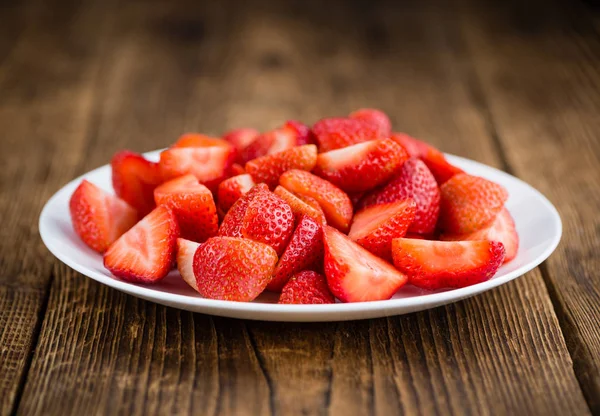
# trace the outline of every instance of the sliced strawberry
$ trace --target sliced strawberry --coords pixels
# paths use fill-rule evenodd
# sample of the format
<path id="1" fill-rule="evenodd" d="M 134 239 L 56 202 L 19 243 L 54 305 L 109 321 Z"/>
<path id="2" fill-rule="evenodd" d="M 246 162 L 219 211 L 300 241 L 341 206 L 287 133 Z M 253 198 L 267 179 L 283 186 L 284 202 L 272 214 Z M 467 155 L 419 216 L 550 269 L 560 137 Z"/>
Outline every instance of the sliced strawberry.
<path id="1" fill-rule="evenodd" d="M 274 271 L 272 280 L 267 286 L 267 290 L 279 292 L 293 275 L 303 270 L 311 268 L 314 265 L 322 262 L 323 256 L 323 242 L 321 225 L 311 218 L 307 216 L 303 216 L 299 222 L 293 234 L 289 243 L 282 254 Z"/>
<path id="2" fill-rule="evenodd" d="M 155 206 L 153 195 L 154 188 L 161 183 L 163 180 L 158 164 L 148 161 L 140 154 L 126 150 L 115 153 L 111 161 L 112 179 L 113 187 L 117 196 L 124 200 L 136 210 L 141 218 L 151 211 Z"/>
<path id="3" fill-rule="evenodd" d="M 377 205 L 375 205 L 364 209 L 355 214 L 351 228 L 348 237 L 372 253 L 386 260 L 391 260 L 391 246 L 393 238 L 400 238 L 405 236 L 409 227 L 415 218 L 416 205 L 412 199 Z"/>
<path id="4" fill-rule="evenodd" d="M 380 110 L 367 108 L 363 108 L 365 109 L 360 109 L 351 113 L 349 117 L 353 119 L 357 119 L 365 121 L 372 123 L 378 127 L 380 136 L 385 138 L 390 137 L 391 131 L 391 123 L 389 117 L 385 113 Z"/>
<path id="5" fill-rule="evenodd" d="M 352 302 L 385 300 L 390 298 L 407 282 L 407 277 L 395 269 L 392 265 L 361 247 L 346 236 L 329 226 L 323 226 L 325 251 L 324 268 L 330 290 L 337 298 L 344 302 Z"/>
<path id="6" fill-rule="evenodd" d="M 225 214 L 241 196 L 247 193 L 255 184 L 252 178 L 249 174 L 243 174 L 241 175 L 234 176 L 225 180 L 219 184 L 217 194 L 218 206 L 220 211 Z"/>
<path id="7" fill-rule="evenodd" d="M 313 198 L 304 196 L 303 198 L 295 195 L 282 186 L 280 185 L 275 188 L 274 193 L 283 199 L 291 208 L 294 214 L 296 222 L 298 223 L 303 215 L 306 215 L 310 217 L 320 224 L 325 224 L 326 222 L 325 216 L 317 201 Z"/>
<path id="8" fill-rule="evenodd" d="M 230 150 L 233 146 L 229 143 L 221 138 L 212 137 L 197 133 L 188 133 L 183 135 L 174 143 L 172 147 L 178 148 L 179 147 L 208 147 L 217 146 L 224 147 Z"/>
<path id="9" fill-rule="evenodd" d="M 198 291 L 197 284 L 193 269 L 193 261 L 195 252 L 200 245 L 201 244 L 181 238 L 177 238 L 177 255 L 176 257 L 178 270 L 184 281 L 195 290 Z"/>
<path id="10" fill-rule="evenodd" d="M 353 210 L 352 204 L 346 193 L 328 181 L 321 178 L 308 172 L 299 170 L 290 170 L 281 175 L 280 180 L 280 184 L 288 190 L 295 194 L 313 198 L 318 201 L 324 213 L 328 223 L 344 232 L 348 230 L 352 218 Z"/>
<path id="11" fill-rule="evenodd" d="M 328 180 L 345 191 L 352 192 L 367 191 L 388 181 L 398 170 L 403 163 L 408 159 L 408 155 L 402 147 L 392 140 L 388 139 L 382 139 L 360 143 L 343 148 L 319 154 L 314 171 L 316 175 Z"/>
<path id="12" fill-rule="evenodd" d="M 490 226 L 502 208 L 508 197 L 508 192 L 503 186 L 483 178 L 462 173 L 456 175 L 441 186 L 441 209 L 439 225 L 442 232 L 454 234 L 468 234 Z"/>
<path id="13" fill-rule="evenodd" d="M 366 141 L 379 139 L 385 137 L 381 135 L 379 126 L 370 122 L 366 122 L 362 120 L 349 118 L 327 118 L 319 121 L 311 128 L 316 138 L 320 152 L 326 152 Z"/>
<path id="14" fill-rule="evenodd" d="M 265 183 L 256 185 L 249 191 L 235 202 L 224 217 L 218 232 L 218 236 L 243 237 L 242 232 L 243 220 L 250 200 L 255 194 L 270 192 Z"/>
<path id="15" fill-rule="evenodd" d="M 245 163 L 251 160 L 270 154 L 277 153 L 307 142 L 307 138 L 301 135 L 307 134 L 296 124 L 288 122 L 282 127 L 267 132 L 260 135 L 242 151 L 240 158 L 239 163 Z"/>
<path id="16" fill-rule="evenodd" d="M 443 234 L 440 240 L 449 241 L 484 240 L 501 242 L 504 246 L 506 252 L 504 260 L 504 264 L 515 258 L 517 254 L 519 245 L 519 240 L 514 221 L 508 210 L 504 207 L 497 216 L 493 223 L 488 227 L 470 234 L 455 235 L 449 234 Z"/>
<path id="17" fill-rule="evenodd" d="M 171 148 L 162 152 L 160 156 L 160 169 L 165 180 L 172 179 L 190 173 L 194 175 L 200 182 L 208 187 L 211 191 L 215 191 L 219 183 L 227 176 L 231 163 L 232 148 L 223 146 L 212 146 L 210 147 L 197 147 Z"/>
<path id="18" fill-rule="evenodd" d="M 379 204 L 387 203 L 412 198 L 416 204 L 416 210 L 415 219 L 409 228 L 409 232 L 421 234 L 433 234 L 439 214 L 440 206 L 440 191 L 434 177 L 422 161 L 413 158 L 405 162 L 402 166 L 397 176 L 390 182 L 386 185 L 367 194 L 359 204 L 361 208 Z"/>
<path id="19" fill-rule="evenodd" d="M 426 154 L 428 150 L 431 146 L 426 143 L 414 138 L 414 137 L 407 135 L 409 134 L 395 132 L 389 137 L 393 140 L 402 146 L 406 150 L 410 157 L 418 158 Z"/>
<path id="20" fill-rule="evenodd" d="M 241 236 L 267 244 L 274 248 L 278 255 L 281 255 L 285 249 L 291 237 L 294 230 L 294 216 L 290 207 L 283 199 L 269 191 L 257 193 L 250 198 L 242 222 Z"/>
<path id="21" fill-rule="evenodd" d="M 502 263 L 505 255 L 505 251 L 502 243 L 486 241 L 432 241 L 400 238 L 392 241 L 392 252 L 394 264 L 400 271 L 408 275 L 410 283 L 420 288 L 432 290 L 444 288 L 460 288 L 489 280 L 496 272 Z"/>
<path id="22" fill-rule="evenodd" d="M 104 266 L 114 275 L 126 281 L 144 283 L 153 283 L 165 277 L 171 269 L 175 258 L 176 244 L 179 230 L 175 214 L 168 206 L 159 206 L 114 242 L 108 249 L 104 255 Z"/>
<path id="23" fill-rule="evenodd" d="M 316 144 L 316 141 L 312 132 L 310 128 L 306 125 L 298 121 L 294 120 L 289 120 L 284 124 L 284 128 L 290 129 L 295 133 L 296 137 L 296 146 L 299 146 L 309 144 Z"/>
<path id="24" fill-rule="evenodd" d="M 254 300 L 265 288 L 270 279 L 278 258 L 276 252 L 269 246 L 252 240 L 229 237 L 213 237 L 198 248 L 195 254 L 193 267 L 199 293 L 206 298 L 224 300 L 246 302 Z"/>
<path id="25" fill-rule="evenodd" d="M 102 253 L 106 251 L 110 245 L 137 222 L 138 215 L 136 211 L 124 201 L 116 196 L 106 192 L 84 179 L 72 194 L 69 204 L 71 218 L 74 230 L 84 243 L 97 252 Z"/>
<path id="26" fill-rule="evenodd" d="M 288 170 L 295 169 L 310 171 L 314 168 L 317 161 L 317 149 L 315 145 L 309 144 L 288 149 L 281 152 L 266 155 L 252 160 L 246 163 L 245 168 L 246 172 L 250 174 L 256 183 L 265 182 L 272 190 L 276 187 L 279 181 L 279 177 Z"/>
<path id="27" fill-rule="evenodd" d="M 241 159 L 241 152 L 251 143 L 258 137 L 260 133 L 256 130 L 251 128 L 242 128 L 229 131 L 223 135 L 223 139 L 229 143 L 236 148 L 238 157 L 237 158 L 237 163 L 244 163 Z"/>
<path id="28" fill-rule="evenodd" d="M 229 172 L 230 175 L 235 176 L 245 174 L 246 172 L 243 166 L 237 163 L 233 163 L 235 164 L 232 164 L 230 169 Z"/>
<path id="29" fill-rule="evenodd" d="M 335 303 L 335 299 L 328 288 L 326 278 L 322 275 L 313 271 L 303 271 L 293 276 L 283 288 L 278 303 L 281 304 L 328 304 Z"/>
<path id="30" fill-rule="evenodd" d="M 195 176 L 191 174 L 188 174 L 164 183 L 155 189 L 154 194 L 155 200 L 157 205 L 167 205 L 171 207 L 177 218 L 180 227 L 181 237 L 190 240 L 197 242 L 202 242 L 218 233 L 218 218 L 215 205 L 212 194 L 207 187 L 199 183 Z"/>

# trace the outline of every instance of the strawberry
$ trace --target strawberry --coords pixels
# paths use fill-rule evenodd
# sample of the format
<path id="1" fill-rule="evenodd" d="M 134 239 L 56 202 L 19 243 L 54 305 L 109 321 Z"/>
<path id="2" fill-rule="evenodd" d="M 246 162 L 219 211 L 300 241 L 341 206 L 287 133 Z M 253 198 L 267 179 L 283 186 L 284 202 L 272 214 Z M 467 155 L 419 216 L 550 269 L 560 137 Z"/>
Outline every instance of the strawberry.
<path id="1" fill-rule="evenodd" d="M 356 209 L 359 205 L 359 203 L 363 197 L 364 197 L 366 192 L 348 192 L 347 194 L 351 201 L 354 208 Z"/>
<path id="2" fill-rule="evenodd" d="M 242 151 L 239 161 L 239 163 L 245 163 L 249 161 L 266 155 L 280 152 L 296 146 L 306 144 L 309 140 L 309 135 L 308 128 L 303 128 L 300 122 L 289 121 L 282 127 L 267 132 L 260 135 Z"/>
<path id="3" fill-rule="evenodd" d="M 177 256 L 176 254 L 177 267 L 180 274 L 185 282 L 196 291 L 198 291 L 197 284 L 193 269 L 193 261 L 195 252 L 200 245 L 201 244 L 181 238 L 177 238 L 176 245 L 177 243 Z"/>
<path id="4" fill-rule="evenodd" d="M 291 208 L 294 214 L 296 222 L 298 223 L 303 215 L 306 215 L 310 217 L 320 224 L 325 224 L 326 220 L 323 212 L 318 203 L 314 198 L 308 197 L 300 197 L 293 194 L 280 185 L 275 188 L 274 193 L 283 199 Z"/>
<path id="5" fill-rule="evenodd" d="M 273 248 L 265 244 L 251 240 L 231 237 L 213 237 L 208 240 L 195 251 L 193 268 L 199 293 L 204 297 L 212 299 L 246 302 L 254 300 L 263 291 L 271 278 L 272 272 L 277 262 L 277 254 Z"/>
<path id="6" fill-rule="evenodd" d="M 199 183 L 195 176 L 191 174 L 188 174 L 164 183 L 156 188 L 154 192 L 155 201 L 157 205 L 168 205 L 172 209 L 176 216 L 180 227 L 181 237 L 190 240 L 197 242 L 202 242 L 216 234 L 218 230 L 218 218 L 215 205 L 212 194 L 205 186 Z"/>
<path id="7" fill-rule="evenodd" d="M 335 303 L 335 299 L 328 288 L 326 278 L 322 275 L 313 271 L 304 271 L 293 276 L 283 288 L 278 303 L 281 304 L 328 304 Z"/>
<path id="8" fill-rule="evenodd" d="M 229 173 L 231 176 L 235 176 L 245 174 L 246 172 L 243 166 L 237 163 L 233 163 L 230 168 Z"/>
<path id="9" fill-rule="evenodd" d="M 372 123 L 378 127 L 380 136 L 385 138 L 390 137 L 391 131 L 391 123 L 389 117 L 385 113 L 380 110 L 374 109 L 365 108 L 352 112 L 349 116 L 350 118 L 355 119 L 361 120 Z"/>
<path id="10" fill-rule="evenodd" d="M 307 216 L 303 216 L 299 222 L 293 234 L 289 243 L 285 249 L 278 262 L 273 274 L 273 278 L 267 286 L 267 290 L 279 292 L 286 283 L 287 283 L 291 276 L 316 264 L 322 262 L 323 256 L 323 247 L 322 230 L 321 225 L 311 218 Z"/>
<path id="11" fill-rule="evenodd" d="M 506 252 L 504 262 L 507 263 L 516 257 L 518 251 L 519 239 L 515 226 L 514 220 L 507 209 L 503 208 L 497 216 L 493 223 L 488 227 L 470 234 L 454 235 L 448 234 L 444 234 L 439 238 L 446 241 L 456 241 L 479 240 L 497 241 L 503 244 Z"/>
<path id="12" fill-rule="evenodd" d="M 400 145 L 389 139 L 382 139 L 359 143 L 340 149 L 334 150 L 319 154 L 314 171 L 316 175 L 328 180 L 345 191 L 352 192 L 366 191 L 378 186 L 387 181 L 395 174 L 403 163 L 408 159 L 408 155 Z"/>
<path id="13" fill-rule="evenodd" d="M 389 263 L 374 255 L 351 240 L 346 236 L 329 226 L 323 226 L 325 255 L 324 262 L 324 268 L 330 290 L 337 298 L 344 302 L 374 301 L 388 299 L 406 283 L 407 277 L 397 270 Z"/>
<path id="14" fill-rule="evenodd" d="M 284 128 L 291 130 L 295 133 L 296 137 L 296 146 L 300 146 L 308 144 L 315 144 L 316 142 L 311 130 L 308 126 L 298 121 L 294 120 L 289 120 L 284 124 Z"/>
<path id="15" fill-rule="evenodd" d="M 353 209 L 351 201 L 343 191 L 328 181 L 323 179 L 308 172 L 299 170 L 290 170 L 281 175 L 280 180 L 280 184 L 288 190 L 297 195 L 308 196 L 317 200 L 325 215 L 327 223 L 339 229 L 344 232 L 348 230 L 352 217 Z"/>
<path id="16" fill-rule="evenodd" d="M 140 218 L 149 213 L 155 206 L 153 195 L 154 188 L 163 181 L 161 173 L 157 164 L 147 160 L 140 154 L 126 150 L 115 153 L 111 161 L 112 179 L 113 187 L 117 196 L 121 198 L 135 209 L 138 213 Z"/>
<path id="17" fill-rule="evenodd" d="M 319 121 L 313 125 L 312 131 L 316 138 L 320 152 L 326 152 L 366 141 L 379 139 L 386 137 L 381 136 L 379 126 L 370 122 L 366 122 L 362 120 L 349 118 L 327 118 Z"/>
<path id="18" fill-rule="evenodd" d="M 176 249 L 176 240 L 178 236 L 179 230 L 175 214 L 168 206 L 159 206 L 150 213 L 113 243 L 104 254 L 104 266 L 114 275 L 126 281 L 144 283 L 154 283 L 165 277 L 172 268 Z"/>
<path id="19" fill-rule="evenodd" d="M 278 255 L 282 254 L 294 230 L 294 216 L 290 207 L 283 199 L 269 191 L 257 193 L 250 198 L 242 220 L 242 225 L 241 232 L 243 237 L 267 244 L 274 248 Z"/>
<path id="20" fill-rule="evenodd" d="M 434 177 L 422 161 L 412 158 L 405 162 L 402 166 L 397 176 L 390 182 L 383 187 L 375 190 L 366 195 L 359 203 L 359 207 L 362 208 L 374 205 L 408 199 L 409 198 L 414 200 L 416 204 L 416 208 L 415 219 L 409 228 L 409 232 L 421 234 L 430 234 L 434 231 L 439 214 L 440 206 L 440 191 Z"/>
<path id="21" fill-rule="evenodd" d="M 427 153 L 430 146 L 426 143 L 412 137 L 404 133 L 398 133 L 396 132 L 391 134 L 390 138 L 403 147 L 409 155 L 411 157 L 418 158 Z"/>
<path id="22" fill-rule="evenodd" d="M 277 185 L 281 174 L 291 169 L 297 169 L 309 171 L 314 168 L 317 160 L 317 149 L 315 145 L 309 144 L 288 149 L 281 152 L 266 155 L 252 160 L 246 163 L 245 169 L 257 183 L 264 182 L 273 190 Z"/>
<path id="23" fill-rule="evenodd" d="M 212 137 L 197 133 L 188 133 L 183 135 L 171 146 L 176 148 L 183 147 L 210 147 L 217 146 L 224 147 L 228 149 L 232 149 L 232 145 L 223 139 L 217 138 Z"/>
<path id="24" fill-rule="evenodd" d="M 432 290 L 444 288 L 460 288 L 489 280 L 496 272 L 503 261 L 505 253 L 502 243 L 486 241 L 434 241 L 398 238 L 392 241 L 392 252 L 394 264 L 398 270 L 408 275 L 410 283 L 420 288 Z"/>
<path id="25" fill-rule="evenodd" d="M 249 202 L 256 194 L 269 192 L 268 188 L 265 183 L 256 185 L 249 191 L 235 202 L 224 217 L 218 232 L 218 236 L 243 237 L 242 232 L 243 221 Z"/>
<path id="26" fill-rule="evenodd" d="M 171 148 L 161 152 L 159 166 L 165 180 L 172 179 L 190 173 L 194 175 L 201 183 L 205 185 L 212 191 L 216 191 L 217 185 L 227 176 L 231 163 L 232 147 L 218 146 L 213 146 L 209 147 L 191 147 Z"/>
<path id="27" fill-rule="evenodd" d="M 240 128 L 229 131 L 223 135 L 223 139 L 229 143 L 236 148 L 238 157 L 236 161 L 239 163 L 243 163 L 240 157 L 242 151 L 259 136 L 260 133 L 256 130 L 251 128 Z"/>
<path id="28" fill-rule="evenodd" d="M 349 232 L 348 237 L 372 253 L 387 260 L 391 260 L 391 246 L 393 238 L 399 238 L 405 236 L 410 225 L 413 221 L 415 217 L 416 205 L 412 199 L 371 206 L 364 209 L 355 214 L 351 228 Z"/>
<path id="29" fill-rule="evenodd" d="M 225 180 L 218 185 L 217 198 L 219 210 L 224 214 L 228 212 L 231 207 L 240 197 L 248 192 L 255 184 L 252 178 L 249 174 L 244 174 L 240 175 L 234 176 Z"/>
<path id="30" fill-rule="evenodd" d="M 71 218 L 74 230 L 84 243 L 97 252 L 102 253 L 106 251 L 110 245 L 137 222 L 137 212 L 124 201 L 116 196 L 106 192 L 84 179 L 72 194 L 69 204 Z"/>
<path id="31" fill-rule="evenodd" d="M 494 220 L 508 198 L 508 193 L 503 186 L 483 178 L 462 173 L 454 176 L 441 186 L 441 209 L 439 225 L 442 231 L 453 234 L 468 234 L 489 226 Z"/>

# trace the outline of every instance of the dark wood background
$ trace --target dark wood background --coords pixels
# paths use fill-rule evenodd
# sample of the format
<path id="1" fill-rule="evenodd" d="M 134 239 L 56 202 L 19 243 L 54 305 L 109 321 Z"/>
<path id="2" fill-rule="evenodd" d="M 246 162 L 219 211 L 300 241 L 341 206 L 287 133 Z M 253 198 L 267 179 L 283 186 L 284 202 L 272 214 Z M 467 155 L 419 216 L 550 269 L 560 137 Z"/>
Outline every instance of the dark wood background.
<path id="1" fill-rule="evenodd" d="M 600 414 L 600 13 L 591 4 L 552 0 L 489 2 L 477 0 L 341 1 L 293 0 L 229 1 L 3 0 L 0 11 L 0 414 L 42 415 L 125 414 L 264 414 L 287 415 L 309 414 L 358 415 L 375 414 L 572 415 Z M 326 115 L 342 115 L 362 106 L 377 106 L 389 114 L 396 128 L 431 141 L 445 151 L 494 165 L 531 183 L 556 203 L 564 223 L 563 242 L 544 265 L 504 286 L 462 302 L 411 315 L 347 323 L 286 324 L 215 318 L 160 306 L 106 288 L 62 265 L 42 246 L 36 222 L 45 200 L 73 177 L 106 163 L 117 148 L 145 151 L 165 146 L 185 130 L 219 134 L 232 127 L 271 128 L 292 117 L 311 123 Z"/>

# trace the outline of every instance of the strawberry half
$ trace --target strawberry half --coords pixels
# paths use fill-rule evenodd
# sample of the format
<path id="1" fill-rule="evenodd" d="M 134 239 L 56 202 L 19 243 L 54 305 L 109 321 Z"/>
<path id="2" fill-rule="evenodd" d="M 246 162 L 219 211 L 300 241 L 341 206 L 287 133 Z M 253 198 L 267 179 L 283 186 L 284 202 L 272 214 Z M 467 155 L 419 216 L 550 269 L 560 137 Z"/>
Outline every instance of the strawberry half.
<path id="1" fill-rule="evenodd" d="M 110 245 L 137 222 L 138 215 L 136 211 L 124 201 L 116 196 L 106 192 L 84 179 L 72 194 L 69 204 L 71 218 L 74 230 L 84 243 L 97 252 L 102 253 L 106 251 Z"/>
<path id="2" fill-rule="evenodd" d="M 317 149 L 315 145 L 309 144 L 288 149 L 281 152 L 266 155 L 252 160 L 246 163 L 245 168 L 246 172 L 251 175 L 256 183 L 264 182 L 273 190 L 277 185 L 281 174 L 291 169 L 297 169 L 310 171 L 314 168 L 317 161 Z"/>
<path id="3" fill-rule="evenodd" d="M 517 255 L 519 243 L 519 238 L 515 226 L 514 220 L 507 209 L 503 208 L 497 216 L 491 226 L 480 230 L 470 234 L 457 235 L 445 234 L 441 235 L 441 240 L 450 241 L 484 240 L 493 241 L 497 241 L 503 244 L 506 251 L 504 261 L 506 263 L 514 259 Z"/>
<path id="4" fill-rule="evenodd" d="M 379 139 L 386 137 L 381 135 L 379 126 L 373 123 L 362 120 L 351 118 L 327 118 L 319 121 L 313 125 L 312 131 L 317 141 L 320 153 L 345 147 L 366 141 Z"/>
<path id="5" fill-rule="evenodd" d="M 267 286 L 267 290 L 279 292 L 293 275 L 301 271 L 309 268 L 321 262 L 323 258 L 323 247 L 322 230 L 321 225 L 311 218 L 307 216 L 303 216 L 299 222 L 293 234 L 289 243 L 280 258 L 273 274 L 273 278 Z"/>
<path id="6" fill-rule="evenodd" d="M 349 117 L 353 119 L 357 119 L 372 123 L 378 127 L 379 132 L 380 136 L 385 138 L 390 137 L 391 131 L 391 122 L 389 118 L 383 111 L 375 109 L 365 108 L 364 109 L 360 109 L 351 113 Z"/>
<path id="7" fill-rule="evenodd" d="M 223 135 L 223 139 L 229 143 L 236 148 L 237 157 L 236 161 L 239 163 L 244 163 L 241 159 L 241 154 L 244 149 L 258 137 L 260 133 L 256 129 L 250 128 L 242 128 L 229 131 Z"/>
<path id="8" fill-rule="evenodd" d="M 179 224 L 182 238 L 198 242 L 202 242 L 218 233 L 218 218 L 215 205 L 212 194 L 207 187 L 199 183 L 194 175 L 189 174 L 171 180 L 161 185 L 155 189 L 154 194 L 155 200 L 157 205 L 167 205 L 172 209 L 176 216 Z"/>
<path id="9" fill-rule="evenodd" d="M 312 132 L 310 128 L 306 125 L 298 121 L 294 120 L 289 120 L 284 124 L 284 128 L 288 129 L 294 132 L 296 137 L 296 146 L 299 146 L 309 144 L 316 144 L 316 141 Z"/>
<path id="10" fill-rule="evenodd" d="M 175 257 L 176 245 L 179 229 L 175 215 L 168 206 L 159 206 L 114 242 L 108 249 L 104 255 L 104 266 L 114 275 L 126 281 L 144 283 L 154 283 L 165 277 L 171 269 Z"/>
<path id="11" fill-rule="evenodd" d="M 502 263 L 505 255 L 505 251 L 502 243 L 486 241 L 432 241 L 400 238 L 392 241 L 392 252 L 394 264 L 396 268 L 407 275 L 411 284 L 420 288 L 432 290 L 447 288 L 460 288 L 489 280 L 496 272 Z"/>
<path id="12" fill-rule="evenodd" d="M 244 174 L 240 175 L 234 176 L 225 180 L 219 184 L 217 194 L 218 207 L 221 213 L 226 214 L 233 205 L 240 197 L 248 192 L 255 184 L 252 178 L 249 174 Z"/>
<path id="13" fill-rule="evenodd" d="M 242 151 L 240 158 L 240 163 L 245 163 L 249 161 L 266 155 L 280 152 L 291 148 L 301 144 L 306 144 L 308 140 L 307 134 L 304 130 L 300 128 L 300 123 L 296 122 L 287 122 L 284 126 L 267 132 L 260 135 Z"/>
<path id="14" fill-rule="evenodd" d="M 246 239 L 227 237 L 213 237 L 208 240 L 195 251 L 193 268 L 199 293 L 206 298 L 224 300 L 246 302 L 254 300 L 265 288 L 270 279 L 278 258 L 275 250 L 266 244 Z"/>
<path id="15" fill-rule="evenodd" d="M 335 303 L 335 299 L 328 288 L 326 278 L 322 275 L 313 271 L 304 271 L 293 276 L 283 288 L 278 303 L 281 304 L 328 304 Z"/>
<path id="16" fill-rule="evenodd" d="M 154 188 L 163 181 L 158 164 L 148 161 L 140 154 L 126 150 L 115 153 L 111 161 L 112 184 L 116 194 L 131 206 L 138 212 L 140 218 L 149 213 L 155 206 L 153 195 Z"/>
<path id="17" fill-rule="evenodd" d="M 442 231 L 453 234 L 468 234 L 490 226 L 503 207 L 508 197 L 508 192 L 503 186 L 483 178 L 462 173 L 456 175 L 441 186 L 441 209 L 439 225 Z"/>
<path id="18" fill-rule="evenodd" d="M 372 253 L 386 260 L 391 260 L 391 246 L 393 238 L 400 238 L 405 236 L 409 227 L 415 218 L 416 205 L 412 199 L 372 206 L 364 209 L 355 214 L 351 228 L 349 232 L 348 237 Z"/>
<path id="19" fill-rule="evenodd" d="M 177 254 L 176 258 L 177 262 L 177 268 L 185 282 L 196 291 L 198 291 L 197 284 L 193 269 L 193 261 L 195 252 L 200 245 L 201 244 L 181 238 L 177 238 Z"/>
<path id="20" fill-rule="evenodd" d="M 343 190 L 350 192 L 356 192 L 367 191 L 388 181 L 398 170 L 403 163 L 408 159 L 408 155 L 402 147 L 392 140 L 388 139 L 381 139 L 361 143 L 319 154 L 314 171 L 315 174 L 329 181 Z"/>
<path id="21" fill-rule="evenodd" d="M 270 192 L 266 184 L 257 184 L 249 191 L 235 202 L 223 218 L 218 234 L 220 236 L 239 237 L 239 238 L 243 237 L 242 231 L 243 221 L 249 202 L 256 194 Z"/>
<path id="22" fill-rule="evenodd" d="M 320 224 L 325 224 L 326 222 L 325 216 L 317 201 L 313 198 L 305 196 L 301 198 L 293 194 L 280 185 L 275 188 L 274 193 L 283 199 L 291 208 L 294 214 L 296 222 L 298 223 L 303 215 L 306 215 L 310 217 Z"/>
<path id="23" fill-rule="evenodd" d="M 359 204 L 360 208 L 407 199 L 413 199 L 416 204 L 416 208 L 415 219 L 409 228 L 409 232 L 421 234 L 431 234 L 434 232 L 440 209 L 440 191 L 434 177 L 429 170 L 421 160 L 412 158 L 405 162 L 402 166 L 397 176 L 390 182 L 386 185 L 367 194 Z"/>
<path id="24" fill-rule="evenodd" d="M 366 250 L 330 226 L 323 226 L 325 251 L 324 268 L 330 290 L 337 298 L 344 302 L 352 302 L 385 300 L 391 298 L 407 281 L 407 277 L 387 262 Z"/>

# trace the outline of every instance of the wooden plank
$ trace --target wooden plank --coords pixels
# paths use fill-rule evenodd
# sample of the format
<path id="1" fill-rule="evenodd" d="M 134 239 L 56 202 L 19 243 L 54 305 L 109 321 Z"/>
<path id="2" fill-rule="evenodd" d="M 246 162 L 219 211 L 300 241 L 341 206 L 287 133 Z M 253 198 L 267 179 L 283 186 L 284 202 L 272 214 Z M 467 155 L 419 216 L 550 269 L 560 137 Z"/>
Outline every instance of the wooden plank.
<path id="1" fill-rule="evenodd" d="M 39 341 L 19 408 L 19 414 L 67 413 L 194 414 L 430 414 L 439 413 L 462 414 L 587 414 L 588 410 L 571 367 L 568 353 L 539 270 L 478 298 L 419 314 L 361 322 L 308 324 L 249 322 L 213 318 L 166 308 L 129 297 L 99 285 L 54 262 L 55 276 Z M 291 117 L 313 122 L 318 116 L 342 114 L 361 106 L 379 106 L 391 115 L 395 124 L 448 150 L 497 166 L 502 164 L 470 83 L 463 52 L 439 5 L 419 2 L 360 4 L 309 2 L 264 2 L 249 4 L 242 2 L 215 5 L 190 2 L 186 7 L 158 1 L 121 5 L 117 12 L 107 7 L 117 19 L 109 37 L 111 47 L 103 67 L 103 89 L 90 132 L 95 141 L 87 148 L 85 169 L 102 164 L 120 147 L 147 150 L 165 145 L 182 131 L 198 129 L 217 134 L 228 127 L 252 125 L 265 130 Z"/>
<path id="2" fill-rule="evenodd" d="M 0 217 L 4 219 L 0 232 L 0 376 L 0 414 L 10 413 L 22 387 L 39 330 L 41 313 L 45 310 L 52 267 L 51 256 L 44 248 L 37 231 L 38 216 L 43 204 L 56 189 L 75 174 L 78 161 L 87 141 L 86 128 L 93 101 L 95 78 L 98 68 L 98 52 L 102 48 L 95 35 L 101 31 L 106 20 L 103 11 L 91 7 L 84 14 L 75 6 L 58 13 L 55 4 L 48 2 L 7 2 L 0 13 L 0 92 L 0 162 L 2 169 L 0 184 Z"/>
<path id="3" fill-rule="evenodd" d="M 468 24 L 463 26 L 482 86 L 508 162 L 518 175 L 547 195 L 557 207 L 563 220 L 563 236 L 561 244 L 542 269 L 572 356 L 577 377 L 593 412 L 600 413 L 600 259 L 600 224 L 597 213 L 600 209 L 600 172 L 598 168 L 600 161 L 600 123 L 598 117 L 600 110 L 600 38 L 589 11 L 579 4 L 548 2 L 524 5 L 517 2 L 498 8 L 491 5 L 476 11 L 469 5 Z"/>

